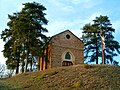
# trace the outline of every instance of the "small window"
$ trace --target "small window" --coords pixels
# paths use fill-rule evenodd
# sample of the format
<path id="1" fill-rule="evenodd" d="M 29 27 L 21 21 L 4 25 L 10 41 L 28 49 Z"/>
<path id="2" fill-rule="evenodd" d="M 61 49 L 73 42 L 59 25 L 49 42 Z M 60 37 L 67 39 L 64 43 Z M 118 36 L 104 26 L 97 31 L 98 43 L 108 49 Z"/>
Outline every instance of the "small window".
<path id="1" fill-rule="evenodd" d="M 70 35 L 68 33 L 66 36 L 67 39 L 70 39 Z"/>
<path id="2" fill-rule="evenodd" d="M 66 59 L 70 60 L 71 58 L 70 53 L 68 51 L 65 56 L 65 60 Z"/>

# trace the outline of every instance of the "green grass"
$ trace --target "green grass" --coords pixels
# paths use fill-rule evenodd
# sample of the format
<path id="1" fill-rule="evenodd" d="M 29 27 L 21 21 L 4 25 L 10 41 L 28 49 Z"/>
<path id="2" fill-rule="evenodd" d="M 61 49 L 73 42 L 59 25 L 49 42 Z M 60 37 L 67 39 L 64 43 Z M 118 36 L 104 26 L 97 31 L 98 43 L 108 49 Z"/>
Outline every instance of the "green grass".
<path id="1" fill-rule="evenodd" d="M 0 80 L 0 90 L 120 90 L 120 67 L 109 65 L 90 65 L 86 64 L 84 65 L 80 65 L 65 67 L 55 68 L 43 71 L 33 72 L 31 72 L 20 74 L 4 80 Z"/>

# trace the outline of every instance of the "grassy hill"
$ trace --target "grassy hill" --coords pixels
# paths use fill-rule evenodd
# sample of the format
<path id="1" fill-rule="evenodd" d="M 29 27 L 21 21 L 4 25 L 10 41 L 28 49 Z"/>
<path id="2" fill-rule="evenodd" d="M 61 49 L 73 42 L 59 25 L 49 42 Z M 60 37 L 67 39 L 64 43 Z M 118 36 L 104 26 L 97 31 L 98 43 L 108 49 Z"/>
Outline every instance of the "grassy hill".
<path id="1" fill-rule="evenodd" d="M 54 68 L 49 70 L 34 72 L 30 72 L 22 74 L 17 75 L 12 77 L 13 78 L 3 79 L 5 80 L 0 80 L 0 90 L 120 90 L 120 67 L 109 65 L 74 65 L 76 66 L 62 67 L 58 68 Z"/>

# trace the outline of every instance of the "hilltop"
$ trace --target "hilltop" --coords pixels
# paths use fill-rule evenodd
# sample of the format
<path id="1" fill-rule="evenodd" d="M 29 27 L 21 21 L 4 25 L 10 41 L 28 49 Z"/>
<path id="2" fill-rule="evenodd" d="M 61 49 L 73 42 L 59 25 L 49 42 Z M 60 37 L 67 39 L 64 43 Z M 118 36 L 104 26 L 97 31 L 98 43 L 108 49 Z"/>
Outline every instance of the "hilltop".
<path id="1" fill-rule="evenodd" d="M 116 66 L 108 65 L 74 65 L 76 66 L 71 66 L 65 67 L 55 68 L 42 71 L 33 72 L 29 72 L 17 75 L 7 79 L 1 80 L 0 81 L 0 90 L 120 90 L 120 67 Z"/>

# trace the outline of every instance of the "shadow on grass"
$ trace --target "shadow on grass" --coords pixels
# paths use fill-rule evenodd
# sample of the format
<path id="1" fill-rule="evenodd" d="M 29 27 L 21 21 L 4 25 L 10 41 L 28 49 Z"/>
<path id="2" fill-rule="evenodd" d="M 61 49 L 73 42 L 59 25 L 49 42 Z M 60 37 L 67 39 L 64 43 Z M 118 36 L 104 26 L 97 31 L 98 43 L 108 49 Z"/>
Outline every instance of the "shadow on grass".
<path id="1" fill-rule="evenodd" d="M 13 86 L 10 85 L 5 83 L 4 81 L 0 80 L 0 90 L 23 90 L 21 88 Z"/>

